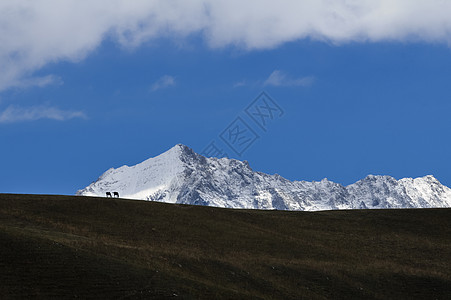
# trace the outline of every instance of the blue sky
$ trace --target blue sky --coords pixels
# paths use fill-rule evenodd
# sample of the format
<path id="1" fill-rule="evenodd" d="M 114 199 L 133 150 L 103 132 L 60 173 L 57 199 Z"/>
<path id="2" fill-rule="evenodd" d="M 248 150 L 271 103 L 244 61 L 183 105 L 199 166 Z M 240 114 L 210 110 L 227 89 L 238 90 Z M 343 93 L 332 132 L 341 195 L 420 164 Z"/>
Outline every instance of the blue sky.
<path id="1" fill-rule="evenodd" d="M 380 1 L 378 6 L 365 1 L 361 4 L 338 1 L 335 6 L 312 4 L 307 1 L 283 1 L 289 9 L 275 9 L 270 1 L 241 7 L 239 2 L 231 1 L 208 7 L 201 1 L 189 1 L 183 6 L 164 4 L 160 1 L 136 2 L 136 9 L 118 0 L 117 10 L 96 5 L 82 7 L 75 1 L 68 1 L 58 7 L 6 1 L 0 8 L 0 65 L 4 71 L 0 78 L 0 193 L 25 193 L 73 194 L 94 180 L 109 168 L 135 164 L 161 153 L 178 143 L 186 144 L 200 154 L 212 140 L 232 157 L 248 161 L 254 170 L 279 174 L 291 180 L 320 180 L 324 178 L 347 185 L 370 174 L 391 175 L 398 179 L 433 174 L 444 184 L 451 186 L 451 137 L 451 50 L 449 46 L 451 22 L 445 12 L 448 4 L 423 1 L 411 6 L 405 1 Z M 221 140 L 220 135 L 239 116 L 260 137 L 239 156 Z M 264 131 L 245 114 L 245 109 L 264 90 L 283 111 L 283 115 L 270 121 Z M 89 26 L 80 26 L 81 22 L 88 22 Z"/>

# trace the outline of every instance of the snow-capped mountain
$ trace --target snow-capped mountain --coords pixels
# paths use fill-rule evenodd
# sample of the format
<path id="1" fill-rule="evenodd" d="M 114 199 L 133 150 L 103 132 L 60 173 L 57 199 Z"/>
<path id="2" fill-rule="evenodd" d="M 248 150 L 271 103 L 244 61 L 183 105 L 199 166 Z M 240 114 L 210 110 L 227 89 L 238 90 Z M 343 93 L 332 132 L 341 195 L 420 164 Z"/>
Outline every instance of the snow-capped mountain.
<path id="1" fill-rule="evenodd" d="M 189 204 L 234 208 L 292 210 L 311 210 L 386 208 L 408 208 L 451 207 L 451 189 L 443 185 L 431 175 L 419 178 L 406 178 L 397 180 L 389 176 L 377 176 L 371 175 L 353 184 L 345 186 L 324 179 L 320 182 L 290 181 L 276 174 L 272 175 L 253 171 L 246 161 L 224 158 L 207 158 L 196 153 L 187 146 L 179 144 L 164 153 L 134 166 L 123 166 L 116 169 L 112 168 L 107 171 L 97 180 L 84 189 L 78 191 L 76 195 L 93 196 L 105 196 L 106 192 L 118 191 L 122 198 Z"/>

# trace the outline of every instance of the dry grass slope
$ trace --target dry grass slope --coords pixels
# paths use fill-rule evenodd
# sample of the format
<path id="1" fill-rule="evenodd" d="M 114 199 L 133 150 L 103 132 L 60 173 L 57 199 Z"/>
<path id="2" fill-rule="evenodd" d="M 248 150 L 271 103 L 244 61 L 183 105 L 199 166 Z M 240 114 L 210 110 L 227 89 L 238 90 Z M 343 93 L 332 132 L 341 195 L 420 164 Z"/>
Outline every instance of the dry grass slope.
<path id="1" fill-rule="evenodd" d="M 212 299 L 348 299 L 352 298 L 373 299 L 449 299 L 451 295 L 451 209 L 381 210 L 333 211 L 311 213 L 303 212 L 235 210 L 117 199 L 62 196 L 0 194 L 0 294 L 5 298 L 35 297 L 40 298 L 121 298 L 126 299 L 147 298 Z"/>

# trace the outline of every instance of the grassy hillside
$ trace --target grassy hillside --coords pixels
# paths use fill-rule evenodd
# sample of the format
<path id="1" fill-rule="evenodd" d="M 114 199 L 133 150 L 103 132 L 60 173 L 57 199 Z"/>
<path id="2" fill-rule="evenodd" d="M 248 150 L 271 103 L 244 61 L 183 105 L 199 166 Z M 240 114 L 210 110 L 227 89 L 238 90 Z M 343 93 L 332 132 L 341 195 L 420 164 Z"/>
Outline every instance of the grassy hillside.
<path id="1" fill-rule="evenodd" d="M 0 295 L 4 298 L 30 297 L 46 298 L 52 296 L 59 298 L 111 298 L 246 299 L 324 299 L 328 298 L 401 299 L 425 298 L 432 299 L 449 299 L 451 295 L 451 209 L 383 210 L 333 211 L 309 213 L 301 212 L 234 210 L 116 199 L 58 196 L 0 194 Z"/>

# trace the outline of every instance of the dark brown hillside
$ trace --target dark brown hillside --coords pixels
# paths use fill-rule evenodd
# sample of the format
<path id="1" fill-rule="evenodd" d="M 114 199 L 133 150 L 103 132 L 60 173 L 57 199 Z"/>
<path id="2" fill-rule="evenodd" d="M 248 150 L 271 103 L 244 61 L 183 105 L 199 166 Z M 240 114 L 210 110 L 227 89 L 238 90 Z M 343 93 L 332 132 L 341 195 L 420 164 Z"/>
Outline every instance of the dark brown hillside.
<path id="1" fill-rule="evenodd" d="M 305 212 L 232 210 L 197 206 L 174 205 L 152 202 L 86 197 L 0 194 L 0 294 L 5 298 L 37 297 L 42 298 L 112 298 L 245 299 L 331 299 L 361 298 L 366 299 L 450 299 L 451 293 L 451 209 L 377 210 L 333 211 L 309 213 Z"/>

